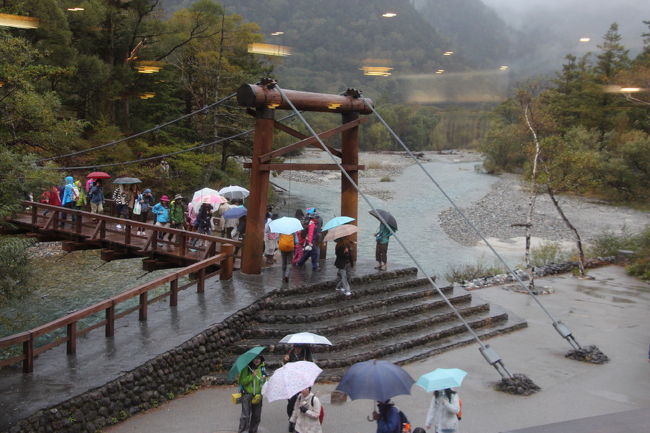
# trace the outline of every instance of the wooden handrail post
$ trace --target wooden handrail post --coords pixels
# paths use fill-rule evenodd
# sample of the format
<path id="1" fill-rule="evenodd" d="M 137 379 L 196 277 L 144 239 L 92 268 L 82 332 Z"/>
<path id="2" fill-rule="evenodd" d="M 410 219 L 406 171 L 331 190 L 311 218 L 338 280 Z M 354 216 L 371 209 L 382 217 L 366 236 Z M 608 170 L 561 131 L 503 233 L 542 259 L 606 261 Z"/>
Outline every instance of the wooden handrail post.
<path id="1" fill-rule="evenodd" d="M 35 205 L 33 205 L 31 209 L 31 222 L 34 227 L 37 223 L 38 217 L 38 207 Z"/>
<path id="2" fill-rule="evenodd" d="M 34 339 L 31 333 L 28 341 L 23 342 L 23 354 L 24 358 L 23 363 L 23 373 L 29 373 L 33 372 L 33 362 L 34 358 L 33 345 L 33 341 Z"/>
<path id="3" fill-rule="evenodd" d="M 131 228 L 132 228 L 131 224 L 125 224 L 125 246 L 127 246 L 128 247 L 131 243 Z"/>
<path id="4" fill-rule="evenodd" d="M 204 293 L 205 289 L 205 279 L 206 271 L 204 267 L 197 272 L 198 273 L 197 282 L 197 293 Z"/>
<path id="5" fill-rule="evenodd" d="M 105 310 L 106 314 L 105 336 L 108 338 L 114 337 L 115 325 L 115 305 L 113 304 Z"/>
<path id="6" fill-rule="evenodd" d="M 156 250 L 157 248 L 158 231 L 154 229 L 153 231 L 151 244 L 151 248 L 152 250 Z"/>
<path id="7" fill-rule="evenodd" d="M 176 279 L 171 281 L 170 284 L 170 307 L 176 307 L 178 302 L 178 278 Z"/>
<path id="8" fill-rule="evenodd" d="M 147 319 L 148 296 L 148 292 L 144 292 L 139 295 L 139 320 L 142 321 L 146 321 Z"/>
<path id="9" fill-rule="evenodd" d="M 74 215 L 76 217 L 75 226 L 75 233 L 80 234 L 81 234 L 82 230 L 82 225 L 83 221 L 82 218 L 83 218 L 82 214 L 79 214 L 73 213 L 73 217 Z"/>
<path id="10" fill-rule="evenodd" d="M 106 220 L 102 219 L 100 222 L 100 232 L 99 230 L 101 240 L 104 240 L 106 235 Z"/>
<path id="11" fill-rule="evenodd" d="M 76 354 L 77 332 L 77 322 L 74 322 L 67 325 L 67 354 Z"/>
<path id="12" fill-rule="evenodd" d="M 221 263 L 220 276 L 220 280 L 227 280 L 231 279 L 234 267 L 234 258 L 235 246 L 231 244 L 222 244 L 221 249 L 221 253 L 226 254 L 225 259 Z"/>
<path id="13" fill-rule="evenodd" d="M 60 215 L 59 211 L 53 211 L 53 217 L 51 230 L 58 230 L 59 226 L 59 223 Z M 47 229 L 47 227 L 44 228 Z"/>
<path id="14" fill-rule="evenodd" d="M 178 249 L 179 247 L 179 254 L 183 257 L 185 257 L 187 248 L 187 238 L 185 234 L 177 235 L 177 236 L 179 244 Z"/>

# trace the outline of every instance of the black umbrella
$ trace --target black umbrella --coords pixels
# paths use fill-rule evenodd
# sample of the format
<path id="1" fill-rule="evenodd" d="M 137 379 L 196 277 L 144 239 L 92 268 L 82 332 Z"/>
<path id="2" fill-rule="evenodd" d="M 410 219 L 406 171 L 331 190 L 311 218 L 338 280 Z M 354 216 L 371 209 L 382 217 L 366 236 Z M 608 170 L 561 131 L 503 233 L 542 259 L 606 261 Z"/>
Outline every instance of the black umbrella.
<path id="1" fill-rule="evenodd" d="M 379 401 L 385 401 L 396 395 L 410 394 L 410 390 L 414 382 L 413 378 L 404 370 L 400 367 L 387 361 L 381 360 L 368 360 L 370 361 L 360 362 L 353 365 L 346 371 L 336 390 L 344 392 L 353 400 L 358 399 L 367 399 Z"/>
<path id="2" fill-rule="evenodd" d="M 395 217 L 387 211 L 379 209 L 369 211 L 369 214 L 376 218 L 381 222 L 382 218 L 393 230 L 397 232 L 398 228 Z"/>

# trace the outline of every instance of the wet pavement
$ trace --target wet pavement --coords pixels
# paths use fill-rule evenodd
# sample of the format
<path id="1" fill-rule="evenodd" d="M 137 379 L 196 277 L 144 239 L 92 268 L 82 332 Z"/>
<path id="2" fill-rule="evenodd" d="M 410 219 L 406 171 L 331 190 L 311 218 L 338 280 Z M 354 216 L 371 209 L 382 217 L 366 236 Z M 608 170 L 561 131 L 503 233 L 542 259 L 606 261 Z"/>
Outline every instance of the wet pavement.
<path id="1" fill-rule="evenodd" d="M 110 381 L 190 339 L 212 325 L 218 323 L 266 294 L 282 286 L 281 269 L 278 265 L 264 268 L 261 275 L 247 275 L 236 272 L 232 280 L 221 282 L 215 277 L 206 281 L 205 293 L 199 294 L 191 287 L 179 293 L 178 307 L 170 310 L 167 298 L 149 305 L 148 322 L 139 322 L 137 311 L 116 321 L 114 339 L 105 339 L 103 326 L 78 338 L 76 356 L 66 356 L 64 344 L 37 356 L 34 363 L 34 373 L 22 375 L 21 366 L 0 369 L 0 431 L 40 409 L 52 406 Z M 312 272 L 308 265 L 303 270 L 293 269 L 289 284 L 294 286 L 336 279 L 336 269 L 330 259 L 319 272 Z M 355 271 L 356 275 L 375 273 L 374 262 L 358 262 Z"/>
<path id="2" fill-rule="evenodd" d="M 650 285 L 627 276 L 621 267 L 611 266 L 589 271 L 595 280 L 579 280 L 569 274 L 539 279 L 538 285 L 556 290 L 553 294 L 541 296 L 542 303 L 571 329 L 581 345 L 595 344 L 612 359 L 607 365 L 595 365 L 571 360 L 563 357 L 570 347 L 554 330 L 549 319 L 528 296 L 496 287 L 479 290 L 472 293 L 490 302 L 502 306 L 529 321 L 526 329 L 489 340 L 490 346 L 498 352 L 511 373 L 525 373 L 543 389 L 538 393 L 527 397 L 514 396 L 492 390 L 500 376 L 482 358 L 475 345 L 459 348 L 406 366 L 406 370 L 415 378 L 438 367 L 459 367 L 469 372 L 459 392 L 463 402 L 463 418 L 458 433 L 495 433 L 637 409 L 650 408 L 648 348 L 650 341 Z M 103 431 L 112 433 L 153 432 L 215 433 L 236 432 L 240 407 L 230 404 L 230 394 L 236 390 L 233 386 L 203 388 Z M 367 400 L 348 402 L 341 406 L 330 406 L 329 394 L 337 384 L 324 384 L 315 386 L 316 393 L 322 397 L 326 409 L 323 431 L 327 433 L 372 433 L 377 427 L 364 419 L 372 410 L 372 402 Z M 400 396 L 394 399 L 416 427 L 423 424 L 431 395 L 414 385 L 411 396 Z M 269 403 L 265 401 L 259 433 L 283 433 L 287 431 L 285 401 Z M 649 431 L 645 425 L 622 430 L 613 428 L 607 431 L 642 433 Z M 562 433 L 583 432 L 577 428 L 567 427 Z"/>

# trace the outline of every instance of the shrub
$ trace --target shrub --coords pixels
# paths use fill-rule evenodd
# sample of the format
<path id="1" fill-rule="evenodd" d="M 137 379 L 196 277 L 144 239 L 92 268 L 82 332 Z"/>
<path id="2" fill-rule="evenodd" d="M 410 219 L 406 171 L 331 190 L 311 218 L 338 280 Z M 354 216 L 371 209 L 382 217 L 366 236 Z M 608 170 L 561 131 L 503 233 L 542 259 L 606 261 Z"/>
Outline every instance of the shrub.
<path id="1" fill-rule="evenodd" d="M 504 273 L 504 269 L 500 266 L 495 264 L 489 265 L 481 261 L 474 264 L 453 265 L 449 266 L 448 272 L 444 275 L 448 282 L 458 282 L 467 281 L 479 278 L 492 276 Z"/>
<path id="2" fill-rule="evenodd" d="M 33 240 L 10 237 L 0 237 L 0 302 L 6 299 L 14 297 L 18 297 L 26 293 L 20 290 L 27 286 L 27 282 L 31 275 L 31 268 L 27 251 L 27 248 L 33 244 Z"/>
<path id="3" fill-rule="evenodd" d="M 618 235 L 613 232 L 609 231 L 604 232 L 596 237 L 591 243 L 591 245 L 588 251 L 588 255 L 592 256 L 601 257 L 613 256 L 617 255 L 619 250 L 624 249 L 635 249 L 635 237 L 629 233 L 625 226 L 622 231 L 622 234 Z"/>
<path id="4" fill-rule="evenodd" d="M 544 266 L 551 263 L 562 263 L 568 261 L 571 255 L 570 253 L 562 249 L 562 246 L 556 242 L 543 242 L 542 244 L 531 249 L 531 264 L 536 267 Z"/>

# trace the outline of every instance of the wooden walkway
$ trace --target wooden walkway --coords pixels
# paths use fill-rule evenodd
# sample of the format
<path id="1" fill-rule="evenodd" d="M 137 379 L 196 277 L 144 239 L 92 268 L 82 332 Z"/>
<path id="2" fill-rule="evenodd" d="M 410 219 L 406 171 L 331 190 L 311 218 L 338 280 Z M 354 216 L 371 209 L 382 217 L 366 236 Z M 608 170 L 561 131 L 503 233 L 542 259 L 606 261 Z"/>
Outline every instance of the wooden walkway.
<path id="1" fill-rule="evenodd" d="M 235 259 L 239 258 L 241 246 L 240 241 L 176 229 L 166 228 L 149 224 L 50 205 L 25 201 L 24 211 L 16 214 L 10 221 L 16 226 L 19 231 L 33 233 L 42 241 L 63 241 L 63 248 L 67 251 L 86 249 L 102 249 L 102 259 L 107 261 L 126 258 L 145 257 L 143 264 L 144 270 L 150 270 L 180 266 L 187 266 L 218 254 L 222 251 L 224 245 L 233 245 L 235 252 Z M 144 229 L 144 235 L 137 234 Z"/>

